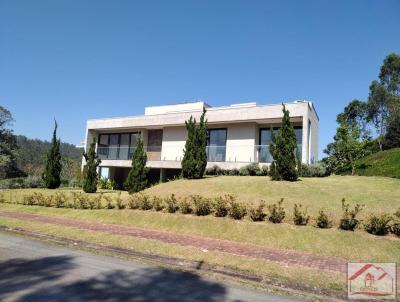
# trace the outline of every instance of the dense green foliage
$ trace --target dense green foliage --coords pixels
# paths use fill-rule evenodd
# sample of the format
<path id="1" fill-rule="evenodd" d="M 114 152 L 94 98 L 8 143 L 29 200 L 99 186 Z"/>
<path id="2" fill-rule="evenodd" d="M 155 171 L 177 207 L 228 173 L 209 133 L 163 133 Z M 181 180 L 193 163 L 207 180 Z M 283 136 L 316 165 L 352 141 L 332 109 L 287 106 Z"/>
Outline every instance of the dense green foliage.
<path id="1" fill-rule="evenodd" d="M 83 171 L 83 188 L 84 192 L 89 193 L 95 193 L 97 190 L 97 185 L 98 179 L 97 168 L 101 162 L 99 158 L 96 153 L 96 140 L 97 139 L 93 138 L 93 142 L 90 145 L 88 152 L 83 154 L 84 157 L 86 162 Z"/>
<path id="2" fill-rule="evenodd" d="M 62 167 L 61 162 L 60 143 L 60 139 L 57 139 L 57 123 L 55 120 L 55 125 L 52 139 L 51 143 L 51 147 L 48 151 L 46 164 L 44 172 L 42 176 L 45 186 L 49 189 L 55 189 L 59 187 L 61 183 L 61 171 Z"/>
<path id="3" fill-rule="evenodd" d="M 206 113 L 206 109 L 203 107 L 203 112 L 201 116 L 199 126 L 196 126 L 196 119 L 191 116 L 189 120 L 184 122 L 186 126 L 187 132 L 187 139 L 185 144 L 184 155 L 181 165 L 182 165 L 182 177 L 190 179 L 198 179 L 202 178 L 205 172 L 207 163 L 207 153 L 206 155 L 207 139 L 208 134 L 207 131 L 207 121 L 205 118 Z"/>
<path id="4" fill-rule="evenodd" d="M 10 111 L 0 105 L 0 179 L 22 176 L 23 174 L 17 167 L 16 156 L 17 146 L 16 139 L 11 129 L 6 128 L 13 122 L 13 119 Z"/>
<path id="5" fill-rule="evenodd" d="M 132 166 L 127 178 L 124 184 L 125 189 L 131 193 L 135 193 L 140 191 L 146 188 L 148 184 L 147 176 L 148 170 L 146 166 L 147 159 L 147 155 L 144 149 L 143 141 L 141 137 L 139 137 L 132 159 Z"/>
<path id="6" fill-rule="evenodd" d="M 400 178 L 400 148 L 393 148 L 395 149 L 386 150 L 369 155 L 360 159 L 356 163 L 355 174 L 365 176 L 383 176 L 387 177 Z"/>
<path id="7" fill-rule="evenodd" d="M 270 146 L 270 151 L 272 156 L 274 160 L 273 162 L 274 166 L 270 170 L 270 175 L 272 180 L 281 180 L 296 181 L 298 177 L 296 166 L 297 166 L 296 153 L 296 147 L 297 147 L 295 131 L 290 121 L 289 111 L 285 109 L 285 105 L 283 105 L 283 110 L 282 126 L 275 135 L 272 129 L 271 130 L 272 143 Z"/>

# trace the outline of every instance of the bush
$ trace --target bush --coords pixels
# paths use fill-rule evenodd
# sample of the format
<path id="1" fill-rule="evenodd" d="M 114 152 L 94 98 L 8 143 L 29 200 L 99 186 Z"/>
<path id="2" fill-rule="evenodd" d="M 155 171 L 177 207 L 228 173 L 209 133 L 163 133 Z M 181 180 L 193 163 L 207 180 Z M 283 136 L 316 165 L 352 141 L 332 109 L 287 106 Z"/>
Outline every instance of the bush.
<path id="1" fill-rule="evenodd" d="M 57 192 L 54 197 L 54 203 L 55 207 L 59 208 L 66 207 L 67 201 L 67 197 L 64 192 Z"/>
<path id="2" fill-rule="evenodd" d="M 102 204 L 101 202 L 103 197 L 103 193 L 99 193 L 101 194 L 96 195 L 89 199 L 89 208 L 92 209 L 100 209 L 102 208 Z"/>
<path id="3" fill-rule="evenodd" d="M 139 209 L 140 207 L 140 203 L 139 194 L 137 193 L 135 194 L 129 195 L 128 200 L 128 207 L 131 209 Z"/>
<path id="4" fill-rule="evenodd" d="M 321 163 L 316 163 L 318 164 L 307 165 L 309 164 L 301 164 L 300 175 L 302 177 L 325 177 L 329 175 L 325 165 Z"/>
<path id="5" fill-rule="evenodd" d="M 204 216 L 209 215 L 212 211 L 212 204 L 210 200 L 210 199 L 197 195 L 192 195 L 191 198 L 193 202 L 194 206 L 194 213 L 198 216 Z"/>
<path id="6" fill-rule="evenodd" d="M 98 186 L 100 189 L 113 190 L 115 186 L 115 182 L 114 181 L 107 178 L 100 178 L 98 182 Z"/>
<path id="7" fill-rule="evenodd" d="M 294 206 L 294 210 L 293 221 L 295 225 L 307 225 L 311 216 L 307 215 L 307 211 L 306 209 L 302 211 L 302 206 L 300 203 L 299 205 L 295 204 Z"/>
<path id="8" fill-rule="evenodd" d="M 233 176 L 238 176 L 240 175 L 240 171 L 237 169 L 235 168 L 231 170 L 228 170 L 228 175 Z"/>
<path id="9" fill-rule="evenodd" d="M 281 223 L 285 217 L 285 212 L 283 206 L 282 208 L 283 199 L 284 201 L 283 197 L 276 205 L 276 203 L 269 205 L 268 206 L 269 215 L 268 219 L 270 222 L 277 223 Z"/>
<path id="10" fill-rule="evenodd" d="M 140 207 L 141 210 L 151 210 L 153 206 L 152 201 L 148 195 L 141 193 L 138 194 L 138 195 Z"/>
<path id="11" fill-rule="evenodd" d="M 170 196 L 165 199 L 165 202 L 168 213 L 175 213 L 179 208 L 177 199 L 176 199 L 174 194 L 171 194 Z"/>
<path id="12" fill-rule="evenodd" d="M 400 207 L 394 214 L 394 219 L 393 223 L 391 227 L 391 232 L 396 235 L 400 237 Z"/>
<path id="13" fill-rule="evenodd" d="M 381 214 L 379 215 L 375 214 L 371 214 L 368 218 L 366 222 L 364 224 L 364 229 L 369 233 L 374 235 L 383 236 L 388 234 L 390 230 L 390 226 L 389 224 L 392 219 L 391 215 L 385 214 Z"/>
<path id="14" fill-rule="evenodd" d="M 165 207 L 163 202 L 162 198 L 155 196 L 152 198 L 152 202 L 153 208 L 155 211 L 162 211 L 164 208 Z"/>
<path id="15" fill-rule="evenodd" d="M 2 193 L 0 193 L 0 203 L 5 203 L 6 199 L 5 201 L 4 194 Z"/>
<path id="16" fill-rule="evenodd" d="M 252 163 L 240 168 L 239 171 L 239 175 L 242 176 L 252 176 L 259 175 L 261 172 L 261 170 L 258 164 L 256 163 Z"/>
<path id="17" fill-rule="evenodd" d="M 339 228 L 343 230 L 347 230 L 354 231 L 354 230 L 357 226 L 359 224 L 359 220 L 356 218 L 358 214 L 362 209 L 363 205 L 356 204 L 355 208 L 352 210 L 350 210 L 349 205 L 350 204 L 346 204 L 344 197 L 342 200 L 342 207 L 343 215 L 340 221 Z"/>
<path id="18" fill-rule="evenodd" d="M 268 176 L 268 167 L 267 165 L 263 165 L 261 168 L 261 169 L 258 170 L 256 174 L 258 176 Z"/>
<path id="19" fill-rule="evenodd" d="M 329 219 L 327 214 L 322 210 L 320 210 L 316 220 L 316 226 L 320 228 L 330 228 L 332 225 L 332 221 L 330 220 Z"/>
<path id="20" fill-rule="evenodd" d="M 211 167 L 206 169 L 205 174 L 208 175 L 221 175 L 221 170 L 222 170 L 219 166 L 215 165 L 214 165 Z"/>
<path id="21" fill-rule="evenodd" d="M 54 205 L 54 199 L 53 195 L 49 195 L 45 197 L 44 202 L 44 206 L 49 207 L 53 207 Z"/>
<path id="22" fill-rule="evenodd" d="M 181 212 L 181 213 L 185 214 L 189 214 L 193 213 L 193 210 L 192 205 L 189 199 L 188 198 L 184 198 L 180 203 L 179 207 Z"/>
<path id="23" fill-rule="evenodd" d="M 217 217 L 224 217 L 228 215 L 229 209 L 229 204 L 234 201 L 234 197 L 231 195 L 226 195 L 222 197 L 221 196 L 216 198 L 214 203 L 214 207 L 215 213 L 213 214 Z"/>
<path id="24" fill-rule="evenodd" d="M 108 195 L 104 195 L 104 198 L 106 202 L 106 209 L 114 209 L 115 207 L 115 205 L 113 201 L 111 196 Z"/>
<path id="25" fill-rule="evenodd" d="M 35 176 L 29 176 L 25 178 L 22 177 L 0 180 L 0 189 L 11 189 L 30 188 L 43 188 L 44 186 L 43 179 L 42 181 L 41 177 Z"/>
<path id="26" fill-rule="evenodd" d="M 241 219 L 247 214 L 247 210 L 245 205 L 237 202 L 233 200 L 230 202 L 229 215 L 230 217 L 236 220 L 240 220 Z"/>
<path id="27" fill-rule="evenodd" d="M 116 198 L 116 205 L 117 209 L 124 209 L 126 208 L 126 204 L 125 203 L 121 197 L 121 192 L 119 192 Z"/>
<path id="28" fill-rule="evenodd" d="M 265 202 L 263 201 L 262 200 L 258 206 L 259 207 L 252 207 L 249 214 L 252 221 L 264 221 L 266 216 L 265 212 L 264 214 Z"/>
<path id="29" fill-rule="evenodd" d="M 22 203 L 25 205 L 35 205 L 44 206 L 45 202 L 45 196 L 41 193 L 34 192 L 32 195 L 24 195 Z"/>

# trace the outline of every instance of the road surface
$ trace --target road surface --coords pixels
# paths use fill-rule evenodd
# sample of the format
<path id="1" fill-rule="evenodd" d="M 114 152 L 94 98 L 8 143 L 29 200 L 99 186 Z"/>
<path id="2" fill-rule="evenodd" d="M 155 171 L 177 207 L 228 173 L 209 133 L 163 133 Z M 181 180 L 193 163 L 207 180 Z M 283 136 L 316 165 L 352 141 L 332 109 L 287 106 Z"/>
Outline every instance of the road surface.
<path id="1" fill-rule="evenodd" d="M 273 295 L 234 284 L 211 280 L 192 273 L 175 271 L 132 261 L 127 261 L 111 257 L 93 254 L 75 249 L 51 245 L 46 243 L 0 232 L 0 301 L 30 301 L 34 302 L 69 301 L 73 302 L 86 301 L 122 302 L 133 301 L 250 301 L 293 302 L 297 300 Z"/>

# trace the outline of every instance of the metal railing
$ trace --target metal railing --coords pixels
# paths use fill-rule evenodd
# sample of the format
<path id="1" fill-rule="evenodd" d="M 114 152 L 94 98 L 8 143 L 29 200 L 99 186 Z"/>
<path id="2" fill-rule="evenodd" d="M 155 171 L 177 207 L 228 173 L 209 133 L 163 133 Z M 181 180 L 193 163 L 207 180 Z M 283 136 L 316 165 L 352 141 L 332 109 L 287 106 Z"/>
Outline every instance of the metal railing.
<path id="1" fill-rule="evenodd" d="M 269 149 L 269 145 L 231 145 L 227 146 L 206 146 L 207 162 L 245 162 L 270 163 L 274 160 Z M 144 146 L 144 148 L 147 153 L 149 161 L 156 160 L 167 160 L 180 161 L 183 157 L 183 150 L 182 145 L 167 145 L 162 150 L 161 146 Z M 105 160 L 131 160 L 136 147 L 122 146 L 110 146 L 106 147 L 102 146 L 97 146 L 97 153 L 100 159 Z M 302 145 L 298 143 L 297 148 L 301 155 Z"/>

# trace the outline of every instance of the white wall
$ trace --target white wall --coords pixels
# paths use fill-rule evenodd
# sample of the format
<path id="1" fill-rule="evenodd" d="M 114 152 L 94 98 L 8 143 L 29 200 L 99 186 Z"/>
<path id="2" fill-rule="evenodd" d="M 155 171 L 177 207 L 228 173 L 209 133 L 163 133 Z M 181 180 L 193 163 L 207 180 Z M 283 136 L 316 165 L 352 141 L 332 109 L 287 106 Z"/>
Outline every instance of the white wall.
<path id="1" fill-rule="evenodd" d="M 242 123 L 240 124 L 233 124 L 227 126 L 226 161 L 233 162 L 247 162 L 254 161 L 254 147 L 257 143 L 256 132 L 256 123 Z"/>
<path id="2" fill-rule="evenodd" d="M 183 150 L 186 142 L 187 134 L 186 127 L 168 127 L 163 129 L 163 138 L 162 145 L 161 160 L 182 160 L 183 156 Z"/>

